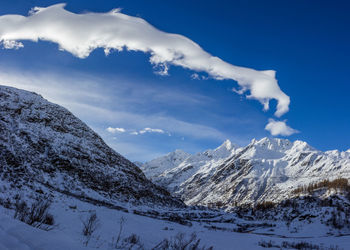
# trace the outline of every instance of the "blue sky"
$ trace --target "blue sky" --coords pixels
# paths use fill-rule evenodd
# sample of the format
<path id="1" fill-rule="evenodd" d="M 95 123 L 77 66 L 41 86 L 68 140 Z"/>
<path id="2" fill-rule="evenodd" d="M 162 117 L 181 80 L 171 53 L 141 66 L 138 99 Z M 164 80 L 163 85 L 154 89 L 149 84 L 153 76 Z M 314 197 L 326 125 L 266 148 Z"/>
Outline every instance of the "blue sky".
<path id="1" fill-rule="evenodd" d="M 291 140 L 300 139 L 321 150 L 337 149 L 346 150 L 350 148 L 350 101 L 348 97 L 350 90 L 348 77 L 350 48 L 349 15 L 350 5 L 345 1 L 223 1 L 201 1 L 200 5 L 195 1 L 137 1 L 66 1 L 66 10 L 74 13 L 107 12 L 114 8 L 122 8 L 122 13 L 142 18 L 158 29 L 170 33 L 180 34 L 200 45 L 203 50 L 233 65 L 259 70 L 275 70 L 279 87 L 290 99 L 289 111 L 280 117 L 273 116 L 276 110 L 276 100 L 270 100 L 270 110 L 264 111 L 260 102 L 235 93 L 231 89 L 238 86 L 235 81 L 214 79 L 205 72 L 197 72 L 202 79 L 193 79 L 195 71 L 171 65 L 167 76 L 156 74 L 157 70 L 149 62 L 149 53 L 131 51 L 113 52 L 106 56 L 101 49 L 96 49 L 84 60 L 67 51 L 61 51 L 55 42 L 40 42 L 22 41 L 24 47 L 19 49 L 1 49 L 0 54 L 0 83 L 37 91 L 47 98 L 65 106 L 99 133 L 109 145 L 132 160 L 146 160 L 167 152 L 180 148 L 192 153 L 217 146 L 226 138 L 242 146 L 252 139 L 272 135 L 264 129 L 270 118 L 281 121 L 287 120 L 287 124 L 300 132 L 287 137 Z M 1 2 L 0 15 L 17 14 L 27 16 L 29 10 L 36 6 L 46 7 L 61 1 L 12 1 Z M 112 133 L 107 131 L 108 127 L 125 129 L 124 133 L 115 129 Z"/>

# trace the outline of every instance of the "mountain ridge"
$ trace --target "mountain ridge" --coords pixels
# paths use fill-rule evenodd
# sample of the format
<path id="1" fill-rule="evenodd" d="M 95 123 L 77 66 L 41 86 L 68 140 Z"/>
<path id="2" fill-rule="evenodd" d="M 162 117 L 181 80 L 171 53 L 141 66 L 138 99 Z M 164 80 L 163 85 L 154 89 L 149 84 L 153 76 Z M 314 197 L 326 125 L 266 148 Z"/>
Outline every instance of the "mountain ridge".
<path id="1" fill-rule="evenodd" d="M 265 201 L 274 201 L 278 202 L 293 196 L 292 191 L 302 185 L 306 185 L 326 179 L 334 179 L 338 177 L 350 177 L 350 157 L 349 150 L 345 151 L 332 150 L 323 152 L 314 148 L 305 142 L 298 140 L 292 142 L 287 139 L 265 137 L 259 140 L 253 139 L 247 146 L 241 147 L 235 146 L 231 148 L 226 146 L 232 143 L 226 140 L 218 149 L 227 148 L 226 153 L 215 157 L 215 149 L 192 155 L 172 168 L 160 167 L 166 170 L 159 174 L 153 174 L 148 171 L 145 175 L 167 189 L 173 194 L 181 198 L 189 205 L 202 205 L 206 206 L 219 202 L 225 206 L 232 207 L 239 205 L 252 204 Z M 161 165 L 163 160 L 160 156 L 157 162 Z M 158 169 L 153 164 L 152 169 Z M 151 165 L 149 163 L 140 168 Z"/>

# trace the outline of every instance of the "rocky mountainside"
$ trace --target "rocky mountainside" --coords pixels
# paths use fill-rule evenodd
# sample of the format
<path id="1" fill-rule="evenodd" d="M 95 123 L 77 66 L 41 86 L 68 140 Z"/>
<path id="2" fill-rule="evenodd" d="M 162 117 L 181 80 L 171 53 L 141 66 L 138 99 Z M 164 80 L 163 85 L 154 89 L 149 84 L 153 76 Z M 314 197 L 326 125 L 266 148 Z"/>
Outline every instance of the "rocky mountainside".
<path id="1" fill-rule="evenodd" d="M 171 206 L 183 206 L 182 202 L 170 196 L 168 192 L 149 181 L 139 168 L 106 145 L 100 137 L 85 124 L 66 109 L 58 105 L 49 102 L 37 94 L 9 87 L 0 86 L 0 176 L 1 188 L 6 190 L 6 196 L 9 197 L 9 193 L 24 192 L 31 189 L 41 194 L 43 189 L 47 189 L 72 195 L 111 203 L 130 202 L 134 204 L 153 204 Z"/>
<path id="2" fill-rule="evenodd" d="M 296 188 L 329 179 L 344 178 L 350 178 L 350 151 L 340 152 L 336 150 L 323 152 L 315 149 L 305 142 L 299 141 L 292 142 L 286 139 L 274 139 L 264 138 L 260 140 L 252 140 L 250 144 L 244 147 L 238 147 L 226 140 L 219 148 L 189 156 L 180 163 L 169 163 L 168 155 L 149 162 L 143 165 L 146 175 L 175 195 L 182 198 L 186 204 L 210 206 L 216 204 L 227 207 L 233 207 L 237 205 L 252 204 L 269 201 L 278 202 L 294 197 Z"/>

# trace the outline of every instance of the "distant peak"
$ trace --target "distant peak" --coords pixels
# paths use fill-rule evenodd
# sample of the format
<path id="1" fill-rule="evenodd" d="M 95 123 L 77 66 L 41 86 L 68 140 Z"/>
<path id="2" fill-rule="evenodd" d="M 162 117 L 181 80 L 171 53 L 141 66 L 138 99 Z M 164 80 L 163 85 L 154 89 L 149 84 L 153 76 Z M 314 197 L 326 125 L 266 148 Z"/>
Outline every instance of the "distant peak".
<path id="1" fill-rule="evenodd" d="M 259 145 L 270 144 L 282 145 L 287 144 L 292 144 L 288 139 L 274 138 L 265 137 L 259 140 L 255 139 L 254 138 L 251 142 L 251 144 Z"/>
<path id="2" fill-rule="evenodd" d="M 175 151 L 169 153 L 169 155 L 183 155 L 187 156 L 190 155 L 190 154 L 180 149 L 176 149 Z"/>
<path id="3" fill-rule="evenodd" d="M 177 159 L 181 159 L 183 160 L 191 155 L 191 154 L 188 153 L 180 149 L 176 149 L 175 151 L 171 152 L 164 156 L 159 157 L 161 158 L 168 157 Z"/>
<path id="4" fill-rule="evenodd" d="M 309 145 L 309 144 L 304 141 L 298 140 L 297 140 L 293 142 L 293 148 L 300 150 L 315 150 L 314 148 Z"/>
<path id="5" fill-rule="evenodd" d="M 229 151 L 236 147 L 236 145 L 232 143 L 229 139 L 226 139 L 219 147 L 215 149 L 216 151 L 225 149 L 225 150 Z"/>
<path id="6" fill-rule="evenodd" d="M 222 146 L 227 148 L 228 150 L 232 148 L 232 146 L 233 146 L 231 141 L 228 139 L 227 139 L 223 142 Z"/>

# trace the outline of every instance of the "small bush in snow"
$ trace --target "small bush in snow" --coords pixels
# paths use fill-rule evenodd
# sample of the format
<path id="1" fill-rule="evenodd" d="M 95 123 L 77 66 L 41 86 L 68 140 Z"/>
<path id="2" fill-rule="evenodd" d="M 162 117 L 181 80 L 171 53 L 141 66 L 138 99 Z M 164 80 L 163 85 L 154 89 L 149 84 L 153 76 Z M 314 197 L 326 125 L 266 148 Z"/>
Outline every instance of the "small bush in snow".
<path id="1" fill-rule="evenodd" d="M 275 243 L 276 242 L 270 241 L 272 240 L 266 241 L 263 240 L 259 242 L 258 241 L 258 245 L 265 248 L 280 248 L 280 246 Z"/>
<path id="2" fill-rule="evenodd" d="M 83 225 L 82 234 L 86 237 L 86 241 L 85 239 L 84 243 L 87 246 L 91 238 L 94 233 L 98 228 L 100 225 L 98 217 L 97 219 L 97 215 L 95 212 L 91 212 L 87 219 L 86 220 L 82 220 Z"/>
<path id="3" fill-rule="evenodd" d="M 26 223 L 26 224 L 45 230 L 51 230 L 53 225 L 54 225 L 54 219 L 53 215 L 49 214 L 48 211 L 51 204 L 50 200 L 44 199 L 40 199 L 33 203 L 32 204 L 30 208 L 29 208 L 25 202 L 20 200 L 21 199 L 17 199 L 15 205 L 15 211 L 14 218 Z"/>
<path id="4" fill-rule="evenodd" d="M 211 250 L 213 249 L 212 245 L 211 247 L 200 246 L 200 239 L 198 239 L 196 234 L 195 233 L 191 234 L 189 238 L 186 237 L 184 233 L 180 233 L 176 235 L 176 236 L 169 239 L 165 239 L 155 246 L 152 250 L 179 250 L 177 249 L 186 250 Z"/>
<path id="5" fill-rule="evenodd" d="M 144 250 L 144 247 L 140 240 L 139 236 L 138 236 L 135 234 L 131 234 L 130 236 L 122 239 L 115 247 L 115 249 L 119 249 L 123 250 L 127 249 L 138 250 Z"/>
<path id="6" fill-rule="evenodd" d="M 119 223 L 119 230 L 116 239 L 113 238 L 112 240 L 111 247 L 114 249 L 121 249 L 143 250 L 144 248 L 143 244 L 141 242 L 140 238 L 136 234 L 132 234 L 128 237 L 124 238 L 122 238 L 122 235 L 124 227 L 126 220 L 124 217 L 121 217 Z"/>
<path id="7" fill-rule="evenodd" d="M 21 201 L 17 200 L 15 206 L 15 211 L 14 218 L 17 219 L 18 219 L 23 222 L 26 220 L 28 208 L 26 203 L 25 201 Z"/>
<path id="8" fill-rule="evenodd" d="M 259 242 L 258 245 L 265 248 L 271 248 L 290 249 L 310 250 L 339 250 L 339 247 L 337 246 L 331 246 L 329 247 L 321 246 L 306 242 L 293 242 L 283 241 L 281 245 L 279 245 L 272 241 L 265 241 L 263 240 Z"/>
<path id="9" fill-rule="evenodd" d="M 83 229 L 82 232 L 84 236 L 91 236 L 96 230 L 99 226 L 99 220 L 95 212 L 91 213 L 90 213 L 89 217 L 84 221 L 82 221 L 83 225 Z"/>

